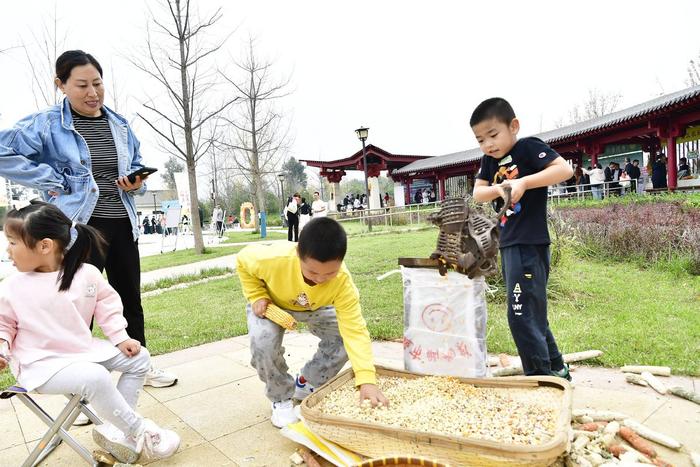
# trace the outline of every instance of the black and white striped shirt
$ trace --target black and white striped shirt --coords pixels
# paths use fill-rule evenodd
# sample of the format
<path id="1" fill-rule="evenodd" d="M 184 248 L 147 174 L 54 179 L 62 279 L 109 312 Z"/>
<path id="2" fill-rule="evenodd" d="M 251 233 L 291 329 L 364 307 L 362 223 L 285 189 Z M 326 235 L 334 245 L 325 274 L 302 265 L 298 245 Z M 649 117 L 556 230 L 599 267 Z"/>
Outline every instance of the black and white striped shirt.
<path id="1" fill-rule="evenodd" d="M 118 157 L 115 144 L 106 114 L 103 109 L 101 117 L 88 117 L 80 115 L 72 111 L 73 121 L 75 129 L 86 141 L 91 157 L 92 173 L 99 189 L 99 195 L 97 203 L 92 215 L 93 217 L 108 218 L 118 218 L 129 217 L 120 195 L 120 191 L 116 184 L 118 177 Z"/>

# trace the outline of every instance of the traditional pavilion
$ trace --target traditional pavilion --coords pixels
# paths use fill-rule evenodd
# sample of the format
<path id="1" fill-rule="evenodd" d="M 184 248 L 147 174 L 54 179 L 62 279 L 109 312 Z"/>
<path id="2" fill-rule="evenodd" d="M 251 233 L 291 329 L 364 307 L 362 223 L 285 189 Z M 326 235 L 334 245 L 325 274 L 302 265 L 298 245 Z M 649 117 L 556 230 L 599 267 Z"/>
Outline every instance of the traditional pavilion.
<path id="1" fill-rule="evenodd" d="M 365 147 L 367 162 L 367 173 L 370 196 L 369 202 L 372 209 L 380 207 L 380 194 L 378 178 L 383 170 L 390 174 L 394 171 L 416 161 L 430 157 L 418 155 L 396 155 L 371 144 Z M 321 176 L 326 177 L 331 186 L 331 192 L 329 202 L 332 211 L 339 201 L 340 191 L 339 184 L 346 171 L 356 170 L 363 171 L 364 167 L 362 149 L 347 158 L 331 161 L 299 160 L 310 166 L 319 168 Z M 404 200 L 403 193 L 400 199 Z"/>
<path id="2" fill-rule="evenodd" d="M 668 189 L 675 190 L 679 185 L 677 178 L 678 158 L 685 157 L 697 173 L 700 136 L 700 85 L 680 91 L 660 96 L 652 100 L 600 117 L 534 135 L 545 141 L 565 158 L 573 163 L 587 166 L 597 163 L 621 162 L 626 157 L 639 159 L 642 164 L 655 159 L 658 154 L 665 154 L 667 159 Z M 437 191 L 440 200 L 449 195 L 462 195 L 470 190 L 479 167 L 482 152 L 477 148 L 440 156 L 401 156 L 395 155 L 370 144 L 367 148 L 368 174 L 372 181 L 370 185 L 370 208 L 379 207 L 379 194 L 377 177 L 381 170 L 386 170 L 395 183 L 394 195 L 397 204 L 410 203 L 414 192 L 427 186 Z M 334 200 L 339 194 L 338 185 L 346 170 L 362 170 L 362 152 L 358 151 L 351 157 L 335 161 L 305 161 L 309 166 L 320 167 L 322 176 L 327 177 L 334 187 Z"/>

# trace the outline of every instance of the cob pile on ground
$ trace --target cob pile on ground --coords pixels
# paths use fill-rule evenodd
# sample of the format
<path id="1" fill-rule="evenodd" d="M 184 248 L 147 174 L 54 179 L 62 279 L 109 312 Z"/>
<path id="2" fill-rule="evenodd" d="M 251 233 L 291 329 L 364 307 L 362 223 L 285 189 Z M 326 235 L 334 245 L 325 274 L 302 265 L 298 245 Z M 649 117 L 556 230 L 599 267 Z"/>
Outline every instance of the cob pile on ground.
<path id="1" fill-rule="evenodd" d="M 647 465 L 666 466 L 672 466 L 659 456 L 655 445 L 660 445 L 678 451 L 682 450 L 682 444 L 676 440 L 666 435 L 655 431 L 621 413 L 604 411 L 574 410 L 572 423 L 573 433 L 573 442 L 566 463 L 567 467 L 578 466 L 586 467 L 597 466 L 611 467 L 616 465 L 623 466 Z"/>
<path id="2" fill-rule="evenodd" d="M 297 323 L 291 314 L 283 310 L 277 306 L 269 302 L 264 316 L 268 319 L 288 330 L 295 330 Z"/>

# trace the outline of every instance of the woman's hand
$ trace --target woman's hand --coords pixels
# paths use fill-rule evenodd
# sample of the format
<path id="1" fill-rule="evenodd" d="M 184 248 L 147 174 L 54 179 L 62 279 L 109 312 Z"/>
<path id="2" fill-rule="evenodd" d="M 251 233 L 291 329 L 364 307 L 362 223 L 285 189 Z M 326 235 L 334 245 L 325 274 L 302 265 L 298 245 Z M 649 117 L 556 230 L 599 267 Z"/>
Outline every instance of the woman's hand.
<path id="1" fill-rule="evenodd" d="M 128 176 L 123 176 L 118 178 L 116 182 L 115 182 L 119 188 L 127 192 L 137 190 L 142 187 L 143 181 L 145 181 L 147 177 L 142 177 L 137 175 L 135 178 L 135 182 L 131 183 L 128 178 Z"/>
<path id="2" fill-rule="evenodd" d="M 4 370 L 7 366 L 8 366 L 9 362 L 4 355 L 0 355 L 0 371 Z"/>
<path id="3" fill-rule="evenodd" d="M 127 356 L 132 357 L 136 355 L 140 352 L 141 346 L 140 342 L 134 339 L 128 339 L 116 345 L 120 351 Z"/>

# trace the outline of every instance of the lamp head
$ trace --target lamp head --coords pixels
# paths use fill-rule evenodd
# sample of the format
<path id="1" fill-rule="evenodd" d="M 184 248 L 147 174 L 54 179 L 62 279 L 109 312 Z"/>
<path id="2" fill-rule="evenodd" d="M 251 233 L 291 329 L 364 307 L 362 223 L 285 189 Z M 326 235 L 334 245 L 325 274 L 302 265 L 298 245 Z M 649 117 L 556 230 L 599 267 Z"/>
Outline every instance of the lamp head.
<path id="1" fill-rule="evenodd" d="M 363 127 L 361 127 L 355 130 L 355 131 L 358 137 L 361 141 L 365 141 L 366 140 L 368 136 L 368 132 L 369 128 Z"/>

